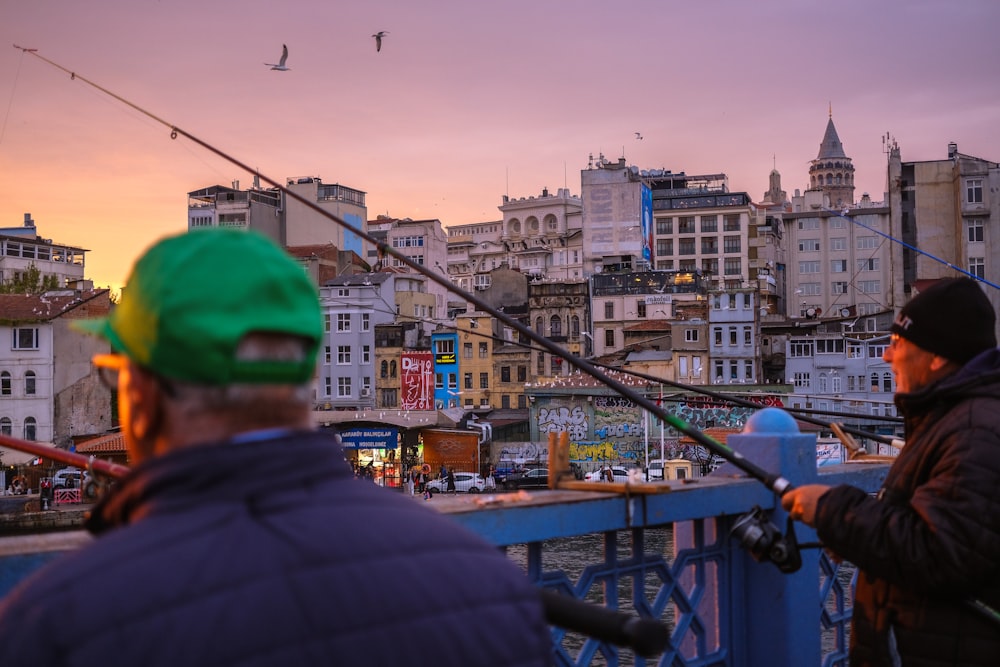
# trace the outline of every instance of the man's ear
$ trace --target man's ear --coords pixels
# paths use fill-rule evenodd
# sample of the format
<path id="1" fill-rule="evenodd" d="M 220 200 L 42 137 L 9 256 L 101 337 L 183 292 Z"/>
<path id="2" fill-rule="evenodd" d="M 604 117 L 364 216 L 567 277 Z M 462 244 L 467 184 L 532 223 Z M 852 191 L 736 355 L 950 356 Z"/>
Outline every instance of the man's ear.
<path id="1" fill-rule="evenodd" d="M 938 373 L 944 371 L 950 372 L 957 369 L 960 365 L 944 357 L 937 355 L 933 355 L 930 362 L 930 369 L 932 373 Z"/>
<path id="2" fill-rule="evenodd" d="M 126 395 L 128 401 L 129 427 L 132 437 L 133 457 L 137 461 L 144 460 L 158 453 L 156 449 L 163 421 L 163 393 L 160 384 L 152 374 L 132 365 Z"/>

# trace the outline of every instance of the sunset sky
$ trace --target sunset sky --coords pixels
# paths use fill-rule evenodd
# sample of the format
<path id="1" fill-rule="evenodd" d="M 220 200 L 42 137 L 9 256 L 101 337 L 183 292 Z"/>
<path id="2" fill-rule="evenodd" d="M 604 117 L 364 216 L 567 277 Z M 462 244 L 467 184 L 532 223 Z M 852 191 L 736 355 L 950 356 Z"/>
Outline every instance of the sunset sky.
<path id="1" fill-rule="evenodd" d="M 816 157 L 831 107 L 840 137 L 856 168 L 857 192 L 881 201 L 885 186 L 884 135 L 898 141 L 904 161 L 944 159 L 953 140 L 961 152 L 1000 162 L 1000 3 L 995 0 L 701 0 L 567 1 L 371 0 L 352 2 L 229 0 L 0 0 L 0 184 L 0 226 L 19 226 L 30 211 L 43 237 L 88 248 L 87 274 L 99 286 L 120 287 L 134 259 L 157 238 L 186 228 L 187 192 L 215 184 L 249 186 L 253 177 L 185 139 L 170 140 L 168 128 L 12 45 L 27 47 L 283 182 L 286 177 L 316 176 L 367 192 L 368 216 L 439 218 L 444 226 L 498 219 L 502 195 L 530 196 L 565 186 L 577 195 L 589 155 L 690 174 L 727 173 L 731 189 L 761 200 L 774 166 L 787 193 L 806 188 L 809 161 Z M 289 47 L 288 72 L 270 71 L 285 43 Z M 372 34 L 388 31 L 378 54 Z"/>

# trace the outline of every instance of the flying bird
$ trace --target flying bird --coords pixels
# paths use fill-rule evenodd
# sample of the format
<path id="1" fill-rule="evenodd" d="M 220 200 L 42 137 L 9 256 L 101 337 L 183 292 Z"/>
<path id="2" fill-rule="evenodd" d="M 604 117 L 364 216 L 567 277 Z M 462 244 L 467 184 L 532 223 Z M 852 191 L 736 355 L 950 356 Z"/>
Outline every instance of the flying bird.
<path id="1" fill-rule="evenodd" d="M 376 44 L 376 49 L 379 53 L 381 48 L 382 43 L 382 39 L 389 31 L 379 31 L 371 36 L 375 38 Z"/>
<path id="2" fill-rule="evenodd" d="M 642 140 L 643 138 L 640 132 L 635 132 L 635 136 L 637 140 Z"/>
<path id="3" fill-rule="evenodd" d="M 283 45 L 282 50 L 282 54 L 280 60 L 278 64 L 264 63 L 265 65 L 270 66 L 272 70 L 284 71 L 288 71 L 290 68 L 285 65 L 288 56 L 288 52 L 287 45 Z"/>

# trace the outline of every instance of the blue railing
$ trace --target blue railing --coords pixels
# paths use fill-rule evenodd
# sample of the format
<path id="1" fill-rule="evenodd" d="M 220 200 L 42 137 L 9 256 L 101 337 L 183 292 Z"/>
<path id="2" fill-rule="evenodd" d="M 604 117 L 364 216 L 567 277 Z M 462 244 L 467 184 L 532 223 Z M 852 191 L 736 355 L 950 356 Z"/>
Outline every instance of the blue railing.
<path id="1" fill-rule="evenodd" d="M 786 529 L 786 517 L 772 492 L 727 464 L 710 477 L 663 483 L 671 489 L 665 493 L 626 495 L 560 490 L 490 496 L 437 497 L 428 504 L 505 549 L 536 584 L 615 609 L 661 620 L 672 630 L 667 652 L 649 659 L 561 628 L 552 628 L 558 665 L 649 665 L 699 667 L 707 665 L 797 667 L 846 667 L 852 568 L 834 564 L 816 547 L 802 549 L 802 568 L 784 575 L 773 563 L 756 561 L 731 533 L 734 523 L 758 506 L 782 532 Z M 887 465 L 848 464 L 816 469 L 816 438 L 798 433 L 793 424 L 781 432 L 754 432 L 754 417 L 743 434 L 730 436 L 727 445 L 765 470 L 778 472 L 795 486 L 806 483 L 849 484 L 874 492 L 886 477 Z M 798 523 L 794 530 L 800 543 L 816 543 L 815 533 Z"/>

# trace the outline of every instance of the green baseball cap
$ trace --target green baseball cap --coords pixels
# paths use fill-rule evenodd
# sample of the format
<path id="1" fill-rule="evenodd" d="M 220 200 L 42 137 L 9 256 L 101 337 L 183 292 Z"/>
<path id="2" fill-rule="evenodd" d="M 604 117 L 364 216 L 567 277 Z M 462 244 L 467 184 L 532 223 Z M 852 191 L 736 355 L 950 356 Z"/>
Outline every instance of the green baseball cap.
<path id="1" fill-rule="evenodd" d="M 276 244 L 256 232 L 213 228 L 194 231 L 162 239 L 145 252 L 135 263 L 119 303 L 106 318 L 75 321 L 74 328 L 108 339 L 112 349 L 162 377 L 204 385 L 305 383 L 312 378 L 323 327 L 317 291 L 301 266 Z M 307 357 L 301 361 L 252 361 L 236 359 L 237 344 L 250 332 L 266 332 L 298 336 L 308 341 Z"/>

